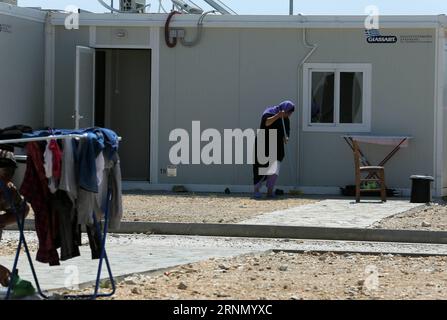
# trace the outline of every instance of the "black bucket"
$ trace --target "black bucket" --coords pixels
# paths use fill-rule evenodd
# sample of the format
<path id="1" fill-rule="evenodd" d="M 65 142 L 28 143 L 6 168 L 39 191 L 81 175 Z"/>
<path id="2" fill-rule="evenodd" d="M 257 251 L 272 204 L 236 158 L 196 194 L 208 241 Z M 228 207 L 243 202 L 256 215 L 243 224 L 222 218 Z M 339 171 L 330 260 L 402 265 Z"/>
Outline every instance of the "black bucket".
<path id="1" fill-rule="evenodd" d="M 430 176 L 425 176 L 415 175 L 410 177 L 412 181 L 411 199 L 411 203 L 431 203 L 432 199 L 431 185 L 434 180 L 434 178 Z"/>

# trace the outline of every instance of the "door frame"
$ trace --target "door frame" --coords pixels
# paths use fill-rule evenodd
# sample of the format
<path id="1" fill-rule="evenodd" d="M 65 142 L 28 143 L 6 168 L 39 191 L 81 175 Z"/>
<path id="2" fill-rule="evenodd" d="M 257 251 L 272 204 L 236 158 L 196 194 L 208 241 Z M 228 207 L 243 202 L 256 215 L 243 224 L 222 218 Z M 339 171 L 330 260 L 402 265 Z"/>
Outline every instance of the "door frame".
<path id="1" fill-rule="evenodd" d="M 150 129 L 149 164 L 149 172 L 148 183 L 153 184 L 158 184 L 159 180 L 158 170 L 159 130 L 159 97 L 160 63 L 160 27 L 151 27 L 147 28 L 149 32 L 149 45 L 124 45 L 104 44 L 98 45 L 96 41 L 96 26 L 90 26 L 90 36 L 89 47 L 95 50 L 98 49 L 140 49 L 151 50 L 151 81 L 150 118 Z M 127 137 L 123 137 L 124 140 Z"/>

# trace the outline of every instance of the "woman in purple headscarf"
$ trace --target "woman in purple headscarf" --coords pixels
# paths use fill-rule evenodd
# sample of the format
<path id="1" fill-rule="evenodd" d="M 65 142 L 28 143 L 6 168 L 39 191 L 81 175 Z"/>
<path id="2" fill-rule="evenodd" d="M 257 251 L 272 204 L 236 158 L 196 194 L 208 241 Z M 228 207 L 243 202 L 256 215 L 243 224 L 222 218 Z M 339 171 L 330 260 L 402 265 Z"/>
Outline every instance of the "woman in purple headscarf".
<path id="1" fill-rule="evenodd" d="M 279 174 L 281 161 L 283 161 L 285 154 L 284 146 L 290 134 L 290 122 L 289 118 L 295 110 L 295 105 L 290 101 L 285 101 L 276 106 L 270 107 L 265 110 L 262 116 L 260 128 L 265 130 L 265 135 L 264 144 L 265 156 L 269 158 L 269 136 L 270 130 L 276 130 L 277 141 L 276 142 L 277 153 L 276 151 L 277 159 L 273 163 L 261 164 L 259 161 L 257 153 L 257 147 L 259 136 L 257 136 L 255 144 L 255 163 L 253 167 L 254 183 L 254 198 L 261 198 L 260 189 L 265 181 L 268 190 L 267 197 L 274 197 L 274 188 Z"/>

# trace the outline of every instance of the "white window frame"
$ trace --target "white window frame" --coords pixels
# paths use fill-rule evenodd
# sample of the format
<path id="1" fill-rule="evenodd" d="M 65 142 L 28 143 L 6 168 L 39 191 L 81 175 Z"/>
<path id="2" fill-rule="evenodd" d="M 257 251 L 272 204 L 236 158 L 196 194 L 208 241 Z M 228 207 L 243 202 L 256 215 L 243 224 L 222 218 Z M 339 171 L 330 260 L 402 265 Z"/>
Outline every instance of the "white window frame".
<path id="1" fill-rule="evenodd" d="M 310 63 L 303 66 L 303 131 L 316 132 L 342 132 L 346 133 L 355 132 L 371 132 L 371 100 L 372 68 L 371 64 L 321 63 Z M 311 123 L 311 97 L 312 93 L 311 80 L 311 76 L 312 72 L 334 72 L 335 76 L 334 113 L 334 123 Z M 362 124 L 352 124 L 340 123 L 340 72 L 363 72 L 363 87 L 362 100 L 363 104 L 362 117 Z"/>

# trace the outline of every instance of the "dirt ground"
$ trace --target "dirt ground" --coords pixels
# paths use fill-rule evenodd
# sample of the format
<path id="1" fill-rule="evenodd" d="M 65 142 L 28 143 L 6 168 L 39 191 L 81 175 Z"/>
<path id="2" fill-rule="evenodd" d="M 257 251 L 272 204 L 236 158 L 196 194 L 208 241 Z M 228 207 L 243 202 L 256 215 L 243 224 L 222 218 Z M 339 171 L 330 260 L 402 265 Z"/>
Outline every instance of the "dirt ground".
<path id="1" fill-rule="evenodd" d="M 118 284 L 117 293 L 112 299 L 129 300 L 153 299 L 158 300 L 196 300 L 200 299 L 211 300 L 229 299 L 242 300 L 310 300 L 320 299 L 327 300 L 373 299 L 447 299 L 447 257 L 407 257 L 388 255 L 335 254 L 331 253 L 323 254 L 312 253 L 300 254 L 280 252 L 268 252 L 261 254 L 240 256 L 232 259 L 214 259 L 178 267 L 157 275 L 140 275 L 127 278 Z"/>
<path id="2" fill-rule="evenodd" d="M 417 208 L 382 220 L 374 225 L 375 228 L 390 229 L 418 230 L 429 231 L 447 231 L 447 203 L 443 201 L 438 203 L 433 203 L 429 205 L 425 205 L 421 208 Z"/>
<path id="3" fill-rule="evenodd" d="M 308 204 L 319 201 L 311 198 L 286 196 L 273 200 L 261 199 L 263 200 L 253 200 L 249 194 L 215 194 L 193 193 L 141 193 L 139 194 L 127 194 L 123 196 L 124 221 L 168 222 L 195 223 L 237 223 L 254 217 L 262 214 L 306 204 Z"/>
<path id="4" fill-rule="evenodd" d="M 138 193 L 123 194 L 123 204 L 124 212 L 123 221 L 148 222 L 210 223 L 238 223 L 262 214 L 317 202 L 324 199 L 315 197 L 297 196 L 286 195 L 273 200 L 253 200 L 249 194 L 236 194 L 178 193 L 158 192 Z M 374 224 L 372 228 L 418 230 L 431 231 L 447 231 L 447 201 L 438 201 L 388 218 Z M 27 219 L 33 219 L 32 211 Z"/>
<path id="5" fill-rule="evenodd" d="M 163 272 L 132 276 L 118 283 L 117 294 L 111 299 L 190 300 L 204 299 L 208 300 L 235 299 L 240 300 L 305 300 L 394 299 L 398 300 L 407 299 L 447 299 L 447 257 L 410 257 L 385 255 L 333 254 L 268 252 L 263 254 L 247 255 L 226 259 L 212 259 L 192 264 L 176 267 Z M 145 219 L 135 213 L 146 213 L 151 221 L 172 221 L 203 222 L 202 213 L 213 207 L 219 214 L 205 217 L 211 222 L 236 221 L 258 214 L 268 205 L 266 212 L 312 202 L 312 199 L 292 198 L 280 201 L 256 201 L 244 196 L 190 194 L 180 195 L 151 195 L 126 195 L 124 200 L 127 210 L 126 219 Z M 447 206 L 443 202 L 429 205 L 385 219 L 375 225 L 375 228 L 428 230 L 445 231 L 447 226 Z M 0 247 L 0 255 L 9 255 L 14 253 L 17 242 L 3 240 Z M 30 245 L 34 252 L 36 244 L 31 241 Z M 187 214 L 183 214 L 184 207 L 189 209 Z M 110 284 L 104 283 L 104 290 Z M 142 207 L 149 211 L 142 212 Z"/>
<path id="6" fill-rule="evenodd" d="M 267 254 L 243 256 L 231 259 L 209 260 L 172 269 L 161 275 L 133 277 L 119 283 L 117 294 L 113 299 L 178 299 L 182 300 L 193 299 L 253 299 L 257 300 L 286 299 L 298 300 L 331 299 L 410 299 L 447 299 L 447 257 L 409 257 L 386 255 L 335 254 L 331 253 L 321 254 L 265 253 Z M 375 226 L 381 228 L 443 231 L 447 230 L 447 205 L 443 202 L 429 205 L 382 220 Z"/>
<path id="7" fill-rule="evenodd" d="M 212 193 L 181 193 L 159 192 L 133 192 L 123 194 L 123 221 L 144 222 L 167 222 L 190 223 L 238 223 L 262 214 L 293 207 L 313 203 L 319 201 L 319 199 L 310 197 L 285 195 L 272 200 L 264 198 L 260 200 L 252 199 L 250 194 L 229 194 L 231 195 Z M 33 219 L 35 214 L 31 211 L 27 219 Z"/>

